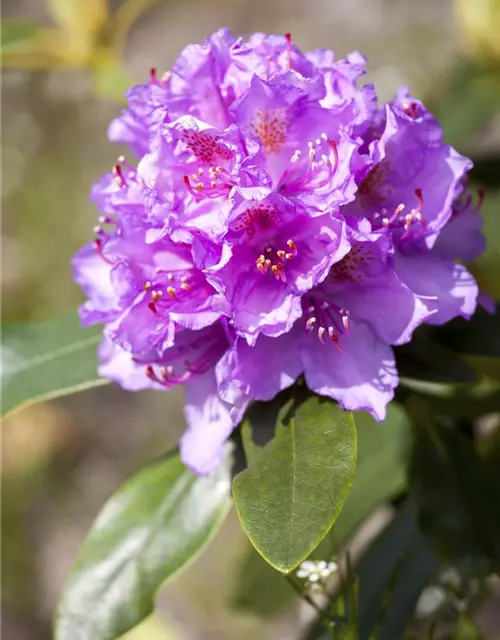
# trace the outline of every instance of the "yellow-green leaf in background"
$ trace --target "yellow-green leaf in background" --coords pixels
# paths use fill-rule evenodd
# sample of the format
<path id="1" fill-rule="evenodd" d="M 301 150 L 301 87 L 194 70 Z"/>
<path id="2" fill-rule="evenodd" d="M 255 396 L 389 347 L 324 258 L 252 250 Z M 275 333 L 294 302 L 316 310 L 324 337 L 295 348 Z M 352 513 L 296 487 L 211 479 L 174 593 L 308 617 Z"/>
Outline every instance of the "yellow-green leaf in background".
<path id="1" fill-rule="evenodd" d="M 500 61 L 500 40 L 499 36 L 500 20 L 500 0 L 455 0 L 455 12 L 461 35 L 468 50 L 473 56 L 490 60 Z"/>
<path id="2" fill-rule="evenodd" d="M 48 8 L 55 22 L 65 30 L 78 36 L 80 34 L 97 34 L 103 27 L 106 22 L 109 18 L 109 13 L 106 0 L 48 0 Z"/>
<path id="3" fill-rule="evenodd" d="M 48 0 L 49 9 L 54 20 L 60 26 L 61 42 L 60 55 L 65 59 L 69 66 L 82 66 L 91 56 L 95 48 L 99 33 L 109 18 L 106 0 Z"/>
<path id="4" fill-rule="evenodd" d="M 41 28 L 34 23 L 12 19 L 4 19 L 1 24 L 2 28 L 1 49 L 2 67 L 9 67 L 33 69 L 48 69 L 60 67 L 60 57 L 57 51 L 57 42 L 59 35 L 57 30 Z"/>

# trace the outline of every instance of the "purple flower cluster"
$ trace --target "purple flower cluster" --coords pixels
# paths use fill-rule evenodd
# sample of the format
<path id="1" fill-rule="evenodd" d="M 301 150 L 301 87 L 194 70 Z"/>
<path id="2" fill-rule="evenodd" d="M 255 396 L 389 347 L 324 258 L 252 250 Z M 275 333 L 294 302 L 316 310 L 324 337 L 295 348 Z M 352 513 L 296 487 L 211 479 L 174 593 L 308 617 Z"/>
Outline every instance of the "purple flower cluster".
<path id="1" fill-rule="evenodd" d="M 181 441 L 182 460 L 198 473 L 208 473 L 220 461 L 222 446 L 251 400 L 269 400 L 303 375 L 311 391 L 336 399 L 344 409 L 368 411 L 380 421 L 399 381 L 391 346 L 407 343 L 420 323 L 441 324 L 456 316 L 468 317 L 475 311 L 478 289 L 472 275 L 456 260 L 469 261 L 484 249 L 479 206 L 466 184 L 471 162 L 443 142 L 441 127 L 422 104 L 402 89 L 391 102 L 379 107 L 373 85 L 356 86 L 366 61 L 356 52 L 339 61 L 326 49 L 303 54 L 289 37 L 254 34 L 246 43 L 222 29 L 200 45 L 188 45 L 169 73 L 159 79 L 153 71 L 149 82 L 128 91 L 128 108 L 110 125 L 110 139 L 130 145 L 138 163 L 119 162 L 94 188 L 92 196 L 102 214 L 94 242 L 81 249 L 73 259 L 75 277 L 89 299 L 80 310 L 83 324 L 105 323 L 104 339 L 100 348 L 100 374 L 131 390 L 185 385 L 187 429 Z"/>

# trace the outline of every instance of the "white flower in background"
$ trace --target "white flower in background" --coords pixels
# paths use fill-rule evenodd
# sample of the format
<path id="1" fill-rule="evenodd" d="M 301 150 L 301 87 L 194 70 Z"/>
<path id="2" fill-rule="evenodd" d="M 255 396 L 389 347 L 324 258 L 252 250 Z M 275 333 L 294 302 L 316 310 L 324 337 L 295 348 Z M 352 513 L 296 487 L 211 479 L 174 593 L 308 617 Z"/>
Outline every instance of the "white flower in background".
<path id="1" fill-rule="evenodd" d="M 436 612 L 447 600 L 447 595 L 445 590 L 441 586 L 435 585 L 430 585 L 423 590 L 417 603 L 415 614 L 417 618 L 425 618 Z"/>
<path id="2" fill-rule="evenodd" d="M 315 561 L 307 560 L 302 562 L 297 571 L 296 574 L 298 578 L 306 580 L 313 585 L 324 581 L 331 575 L 337 571 L 337 564 L 333 562 L 327 562 L 323 560 Z"/>

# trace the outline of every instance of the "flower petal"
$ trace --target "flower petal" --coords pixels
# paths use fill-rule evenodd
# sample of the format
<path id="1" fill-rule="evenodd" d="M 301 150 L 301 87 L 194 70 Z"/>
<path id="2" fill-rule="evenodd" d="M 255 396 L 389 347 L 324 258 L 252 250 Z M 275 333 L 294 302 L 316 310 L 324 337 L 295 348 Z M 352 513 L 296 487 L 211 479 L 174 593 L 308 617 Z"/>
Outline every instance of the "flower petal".
<path id="1" fill-rule="evenodd" d="M 471 274 L 461 265 L 457 264 L 450 260 L 428 253 L 413 255 L 404 255 L 398 252 L 395 261 L 395 269 L 399 276 L 413 291 L 417 296 L 426 297 L 436 297 L 438 308 L 436 313 L 429 317 L 428 324 L 442 325 L 458 315 L 468 318 L 473 314 L 476 308 L 478 292 L 477 283 Z"/>
<path id="2" fill-rule="evenodd" d="M 353 411 L 367 411 L 376 419 L 380 421 L 384 419 L 386 414 L 386 406 L 393 398 L 394 390 L 398 383 L 398 378 L 393 351 L 389 346 L 376 337 L 367 324 L 353 322 L 349 337 L 342 339 L 340 351 L 332 343 L 322 344 L 312 335 L 304 335 L 301 348 L 301 356 L 304 368 L 306 381 L 309 388 L 320 395 L 328 396 L 338 401 L 342 408 Z"/>
<path id="3" fill-rule="evenodd" d="M 181 439 L 180 450 L 182 461 L 197 474 L 204 475 L 209 474 L 221 462 L 223 455 L 223 445 L 241 419 L 248 401 L 242 396 L 237 405 L 231 405 L 223 401 L 218 393 L 213 369 L 204 374 L 192 378 L 186 385 L 186 397 L 185 414 L 188 427 Z"/>

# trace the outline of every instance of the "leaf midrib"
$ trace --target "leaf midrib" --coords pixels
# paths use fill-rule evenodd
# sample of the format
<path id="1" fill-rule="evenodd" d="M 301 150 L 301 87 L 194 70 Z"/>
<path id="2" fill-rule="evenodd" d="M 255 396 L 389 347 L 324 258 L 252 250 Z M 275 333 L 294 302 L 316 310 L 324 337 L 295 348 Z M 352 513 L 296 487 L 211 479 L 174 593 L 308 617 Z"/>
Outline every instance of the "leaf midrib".
<path id="1" fill-rule="evenodd" d="M 82 349 L 88 346 L 97 345 L 100 339 L 100 336 L 93 336 L 93 337 L 85 339 L 47 353 L 45 353 L 30 359 L 23 358 L 18 365 L 13 366 L 7 370 L 3 377 L 4 383 L 8 381 L 12 378 L 26 371 L 62 357 Z"/>

